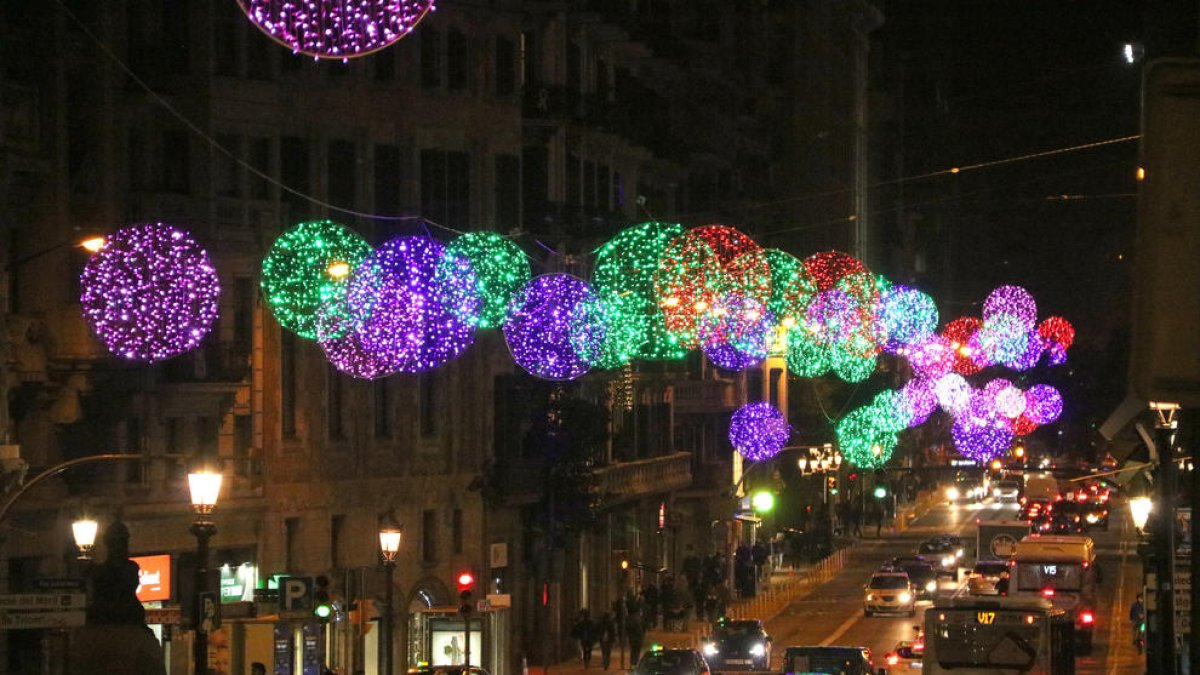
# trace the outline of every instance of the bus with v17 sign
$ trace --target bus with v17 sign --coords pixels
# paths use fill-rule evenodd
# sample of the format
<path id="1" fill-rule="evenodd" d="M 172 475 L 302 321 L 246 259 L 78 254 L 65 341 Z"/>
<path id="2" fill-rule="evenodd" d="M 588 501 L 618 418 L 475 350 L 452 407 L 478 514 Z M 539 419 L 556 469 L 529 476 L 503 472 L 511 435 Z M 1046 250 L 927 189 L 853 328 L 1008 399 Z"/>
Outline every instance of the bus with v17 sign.
<path id="1" fill-rule="evenodd" d="M 1074 623 L 1068 613 L 1056 608 L 1047 599 L 1032 597 L 993 597 L 961 596 L 937 601 L 925 614 L 925 643 L 923 669 L 924 675 L 994 675 L 998 673 L 1020 673 L 1024 675 L 1073 675 L 1075 671 Z"/>

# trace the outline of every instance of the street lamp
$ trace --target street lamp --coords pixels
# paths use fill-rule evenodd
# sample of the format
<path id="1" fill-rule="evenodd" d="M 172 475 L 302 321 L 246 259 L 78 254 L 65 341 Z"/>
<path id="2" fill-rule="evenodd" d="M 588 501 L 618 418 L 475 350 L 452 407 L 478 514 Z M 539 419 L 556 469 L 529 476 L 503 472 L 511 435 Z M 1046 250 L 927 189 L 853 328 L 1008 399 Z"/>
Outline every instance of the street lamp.
<path id="1" fill-rule="evenodd" d="M 208 640 L 204 602 L 208 578 L 209 541 L 217 530 L 211 516 L 218 499 L 223 476 L 209 465 L 205 464 L 194 468 L 188 476 L 191 502 L 196 518 L 189 530 L 197 538 L 197 556 L 194 583 L 195 589 L 195 638 L 193 649 L 194 675 L 208 675 Z"/>
<path id="2" fill-rule="evenodd" d="M 1132 519 L 1136 529 L 1140 532 L 1144 532 L 1145 527 L 1152 509 L 1153 505 L 1151 498 L 1147 496 L 1140 496 L 1129 499 L 1129 506 Z"/>
<path id="3" fill-rule="evenodd" d="M 402 541 L 402 532 L 393 515 L 389 513 L 382 520 L 379 531 L 379 541 L 385 574 L 385 607 L 383 615 L 382 638 L 383 642 L 382 647 L 383 663 L 380 672 L 384 675 L 391 675 L 393 671 L 393 631 L 394 573 L 397 555 Z"/>
<path id="4" fill-rule="evenodd" d="M 72 532 L 75 543 L 79 551 L 78 556 L 78 560 L 90 560 L 98 529 L 98 525 L 97 521 L 86 517 L 82 517 L 72 524 Z"/>

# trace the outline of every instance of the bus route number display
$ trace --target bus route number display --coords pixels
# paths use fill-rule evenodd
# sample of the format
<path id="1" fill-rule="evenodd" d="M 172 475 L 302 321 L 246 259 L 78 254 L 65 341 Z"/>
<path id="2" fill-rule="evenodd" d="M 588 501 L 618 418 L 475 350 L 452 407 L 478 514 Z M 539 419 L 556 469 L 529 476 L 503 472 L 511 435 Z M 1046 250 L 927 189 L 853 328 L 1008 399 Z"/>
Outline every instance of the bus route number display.
<path id="1" fill-rule="evenodd" d="M 990 625 L 994 624 L 996 616 L 996 612 L 992 611 L 981 611 L 976 613 L 976 620 L 978 624 L 985 625 Z"/>

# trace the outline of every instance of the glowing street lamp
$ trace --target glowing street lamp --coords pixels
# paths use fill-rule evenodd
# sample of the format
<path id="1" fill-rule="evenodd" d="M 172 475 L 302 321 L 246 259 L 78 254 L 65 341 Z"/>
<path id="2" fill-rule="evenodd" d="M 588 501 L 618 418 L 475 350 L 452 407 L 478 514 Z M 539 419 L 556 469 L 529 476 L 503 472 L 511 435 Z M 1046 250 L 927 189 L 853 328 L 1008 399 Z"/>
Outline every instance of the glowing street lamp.
<path id="1" fill-rule="evenodd" d="M 197 538 L 197 553 L 194 583 L 196 608 L 201 608 L 203 595 L 208 591 L 209 540 L 216 534 L 217 529 L 211 517 L 218 499 L 223 477 L 221 473 L 205 462 L 195 467 L 188 475 L 191 502 L 196 518 L 189 531 Z M 197 622 L 193 646 L 193 656 L 194 672 L 200 674 L 208 673 L 208 632 L 204 621 Z"/>
<path id="2" fill-rule="evenodd" d="M 81 518 L 72 524 L 72 532 L 75 543 L 79 551 L 78 560 L 90 560 L 98 530 L 98 522 L 89 518 Z"/>
<path id="3" fill-rule="evenodd" d="M 1130 499 L 1129 502 L 1130 513 L 1135 526 L 1139 532 L 1143 532 L 1153 507 L 1152 499 L 1147 496 L 1139 496 Z"/>
<path id="4" fill-rule="evenodd" d="M 380 551 L 382 555 L 385 575 L 385 607 L 382 618 L 381 633 L 383 662 L 380 672 L 385 675 L 391 675 L 394 671 L 393 663 L 394 657 L 393 643 L 394 595 L 394 573 L 397 555 L 402 541 L 402 530 L 393 515 L 389 513 L 381 520 L 379 532 Z"/>

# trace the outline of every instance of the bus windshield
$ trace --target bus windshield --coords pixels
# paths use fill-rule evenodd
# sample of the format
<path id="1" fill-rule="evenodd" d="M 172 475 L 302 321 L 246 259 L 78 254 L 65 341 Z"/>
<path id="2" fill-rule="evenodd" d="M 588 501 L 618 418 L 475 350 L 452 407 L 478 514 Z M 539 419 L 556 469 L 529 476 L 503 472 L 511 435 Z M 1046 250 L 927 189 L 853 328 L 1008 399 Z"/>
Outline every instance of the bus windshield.
<path id="1" fill-rule="evenodd" d="M 991 624 L 980 624 L 973 611 L 970 616 L 958 621 L 950 621 L 941 627 L 935 636 L 937 660 L 943 668 L 996 668 L 1028 670 L 1038 661 L 1041 626 L 1024 624 L 1019 615 L 1012 615 L 1017 621 L 1007 621 L 1002 618 L 1003 613 L 992 612 Z"/>
<path id="2" fill-rule="evenodd" d="M 1083 584 L 1083 568 L 1081 564 L 1056 562 L 1052 563 L 1045 563 L 1021 561 L 1017 565 L 1017 589 L 1023 591 L 1033 591 L 1051 588 L 1057 591 L 1081 591 Z"/>

